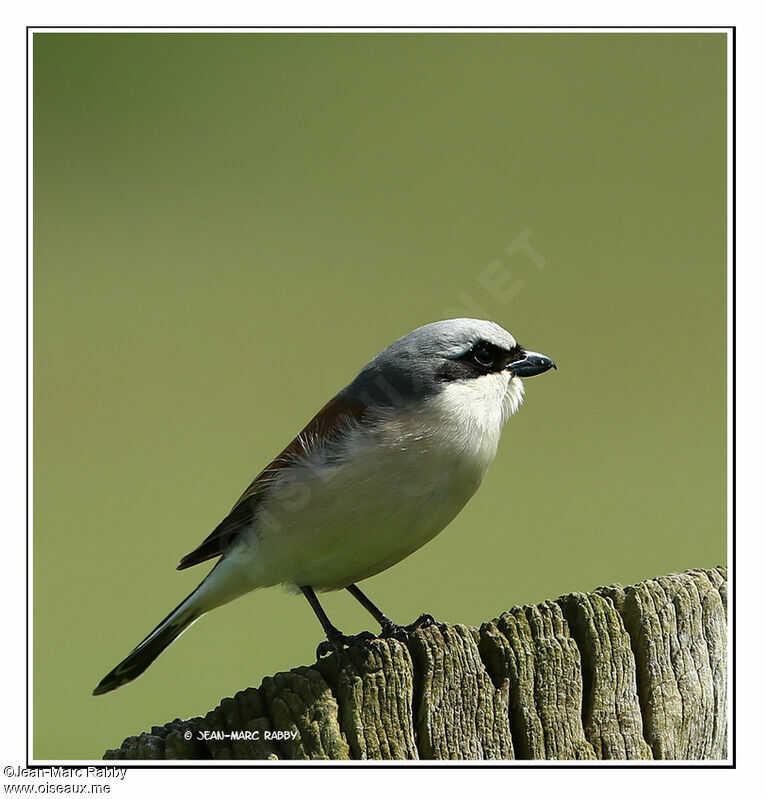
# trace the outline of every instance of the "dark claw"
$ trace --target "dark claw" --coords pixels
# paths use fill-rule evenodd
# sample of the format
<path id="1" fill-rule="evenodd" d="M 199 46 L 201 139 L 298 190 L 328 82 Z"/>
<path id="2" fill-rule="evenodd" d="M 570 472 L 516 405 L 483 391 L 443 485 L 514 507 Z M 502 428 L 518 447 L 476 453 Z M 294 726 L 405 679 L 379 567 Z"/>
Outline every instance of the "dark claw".
<path id="1" fill-rule="evenodd" d="M 368 631 L 364 631 L 352 636 L 345 635 L 339 632 L 330 636 L 317 647 L 316 654 L 317 659 L 320 659 L 326 655 L 331 654 L 339 655 L 345 647 L 356 646 L 363 646 L 368 642 L 377 638 L 374 634 Z"/>
<path id="2" fill-rule="evenodd" d="M 408 625 L 400 625 L 390 622 L 382 627 L 381 637 L 385 638 L 406 636 L 416 630 L 427 628 L 438 624 L 431 614 L 423 613 L 414 622 Z"/>
<path id="3" fill-rule="evenodd" d="M 407 628 L 411 630 L 420 629 L 438 625 L 438 623 L 431 614 L 423 613 L 411 624 Z"/>

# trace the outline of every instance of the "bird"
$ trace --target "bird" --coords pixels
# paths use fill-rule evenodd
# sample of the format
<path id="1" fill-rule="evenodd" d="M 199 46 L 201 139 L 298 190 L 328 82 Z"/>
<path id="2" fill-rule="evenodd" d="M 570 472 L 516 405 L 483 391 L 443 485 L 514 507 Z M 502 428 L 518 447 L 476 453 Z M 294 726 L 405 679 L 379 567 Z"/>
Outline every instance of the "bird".
<path id="1" fill-rule="evenodd" d="M 394 565 L 430 541 L 451 522 L 477 490 L 497 452 L 502 427 L 523 403 L 525 379 L 557 367 L 549 357 L 523 348 L 506 329 L 488 320 L 457 318 L 429 323 L 394 341 L 363 367 L 355 379 L 328 401 L 288 445 L 252 481 L 226 517 L 199 546 L 180 560 L 179 571 L 218 558 L 204 580 L 145 637 L 94 689 L 94 696 L 107 693 L 135 679 L 186 629 L 206 613 L 256 589 L 280 585 L 305 596 L 323 628 L 327 640 L 318 648 L 318 656 L 373 636 L 370 632 L 348 637 L 331 623 L 316 594 L 346 589 L 380 623 L 382 636 L 390 636 L 435 622 L 427 613 L 406 628 L 392 622 L 356 584 Z"/>

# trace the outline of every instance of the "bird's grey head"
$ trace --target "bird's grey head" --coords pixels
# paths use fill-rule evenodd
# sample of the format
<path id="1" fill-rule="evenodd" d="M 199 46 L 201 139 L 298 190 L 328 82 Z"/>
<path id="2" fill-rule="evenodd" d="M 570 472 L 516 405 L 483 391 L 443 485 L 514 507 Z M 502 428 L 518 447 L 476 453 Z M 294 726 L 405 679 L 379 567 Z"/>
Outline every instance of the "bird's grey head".
<path id="1" fill-rule="evenodd" d="M 397 406 L 437 395 L 452 384 L 472 382 L 491 375 L 502 376 L 505 385 L 512 381 L 522 388 L 518 378 L 531 376 L 556 366 L 548 357 L 525 351 L 511 334 L 494 322 L 467 318 L 459 318 L 435 322 L 416 329 L 390 345 L 368 363 L 356 378 L 344 391 L 349 397 L 377 406 Z"/>

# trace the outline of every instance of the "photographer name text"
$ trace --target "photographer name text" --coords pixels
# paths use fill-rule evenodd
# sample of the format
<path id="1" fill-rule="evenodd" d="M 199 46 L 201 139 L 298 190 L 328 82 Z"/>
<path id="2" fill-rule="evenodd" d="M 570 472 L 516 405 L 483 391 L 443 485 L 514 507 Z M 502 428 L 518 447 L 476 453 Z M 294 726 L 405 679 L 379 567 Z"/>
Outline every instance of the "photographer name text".
<path id="1" fill-rule="evenodd" d="M 85 778 L 94 779 L 116 779 L 123 780 L 127 772 L 127 768 L 102 767 L 51 767 L 29 768 L 18 766 L 5 766 L 3 775 L 7 778 L 48 778 L 81 779 Z"/>

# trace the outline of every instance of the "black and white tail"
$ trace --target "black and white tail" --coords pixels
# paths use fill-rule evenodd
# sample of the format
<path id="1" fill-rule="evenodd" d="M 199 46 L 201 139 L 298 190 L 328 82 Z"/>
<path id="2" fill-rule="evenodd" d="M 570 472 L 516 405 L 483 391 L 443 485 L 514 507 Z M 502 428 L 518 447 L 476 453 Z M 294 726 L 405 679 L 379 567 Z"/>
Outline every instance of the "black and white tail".
<path id="1" fill-rule="evenodd" d="M 258 587 L 250 574 L 242 569 L 236 558 L 224 556 L 191 594 L 178 605 L 129 655 L 104 677 L 93 691 L 94 695 L 104 694 L 133 680 L 144 672 L 159 655 L 185 630 L 195 621 L 207 612 L 228 602 Z"/>
<path id="2" fill-rule="evenodd" d="M 93 691 L 93 695 L 101 695 L 117 688 L 131 681 L 143 673 L 154 660 L 186 629 L 205 612 L 194 603 L 194 598 L 199 589 L 198 588 L 177 606 L 136 648 L 102 679 Z"/>

